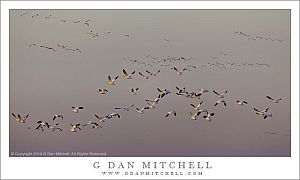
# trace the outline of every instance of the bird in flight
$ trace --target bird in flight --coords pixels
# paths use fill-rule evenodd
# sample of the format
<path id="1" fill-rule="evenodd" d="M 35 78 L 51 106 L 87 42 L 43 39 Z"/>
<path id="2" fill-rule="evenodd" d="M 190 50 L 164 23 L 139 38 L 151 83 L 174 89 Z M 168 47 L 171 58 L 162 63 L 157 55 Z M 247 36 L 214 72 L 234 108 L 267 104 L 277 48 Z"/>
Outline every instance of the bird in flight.
<path id="1" fill-rule="evenodd" d="M 194 110 L 199 111 L 201 108 L 201 104 L 204 102 L 202 101 L 197 105 L 196 106 L 193 104 L 190 105 L 192 106 Z"/>
<path id="2" fill-rule="evenodd" d="M 221 94 L 215 91 L 212 92 L 219 98 L 225 98 L 225 96 L 224 95 L 229 91 L 226 90 L 225 92 Z"/>
<path id="3" fill-rule="evenodd" d="M 98 91 L 97 92 L 102 95 L 103 95 L 107 94 L 108 90 L 106 89 L 100 89 L 102 88 L 98 89 Z"/>
<path id="4" fill-rule="evenodd" d="M 242 100 L 238 100 L 237 99 L 236 104 L 243 106 L 245 104 L 247 104 L 247 101 Z"/>
<path id="5" fill-rule="evenodd" d="M 101 127 L 99 128 L 103 128 L 97 123 L 92 121 L 90 121 L 87 123 L 82 125 L 82 127 L 84 127 L 88 125 L 92 125 L 92 127 L 93 129 Z"/>
<path id="6" fill-rule="evenodd" d="M 130 88 L 132 89 L 128 92 L 133 95 L 137 95 L 137 92 L 139 88 Z"/>
<path id="7" fill-rule="evenodd" d="M 25 117 L 21 117 L 21 115 L 19 114 L 16 116 L 13 112 L 12 114 L 16 121 L 21 123 L 25 123 L 25 121 L 28 117 L 29 115 L 28 113 Z"/>
<path id="8" fill-rule="evenodd" d="M 144 112 L 144 110 L 149 109 L 149 107 L 144 107 L 140 109 L 137 107 L 136 108 L 137 112 L 141 114 L 145 113 Z"/>
<path id="9" fill-rule="evenodd" d="M 214 116 L 215 113 L 208 113 L 207 111 L 207 115 L 206 115 L 202 117 L 208 121 L 211 121 L 211 117 Z"/>
<path id="10" fill-rule="evenodd" d="M 132 75 L 136 73 L 135 72 L 134 70 L 132 73 L 128 74 L 124 68 L 123 71 L 123 77 L 126 79 L 132 79 Z"/>
<path id="11" fill-rule="evenodd" d="M 108 84 L 111 85 L 115 85 L 116 78 L 117 80 L 118 78 L 118 76 L 117 76 L 113 79 L 112 80 L 110 76 L 108 76 Z"/>
<path id="12" fill-rule="evenodd" d="M 193 120 L 197 120 L 197 117 L 202 113 L 199 111 L 193 114 L 191 111 L 190 113 L 192 121 Z"/>
<path id="13" fill-rule="evenodd" d="M 73 132 L 77 132 L 77 128 L 79 130 L 81 130 L 80 125 L 80 123 L 74 125 L 72 124 L 70 124 L 70 126 L 69 131 Z"/>
<path id="14" fill-rule="evenodd" d="M 140 72 L 138 73 L 145 79 L 149 79 L 150 76 L 146 76 L 144 75 Z"/>
<path id="15" fill-rule="evenodd" d="M 43 133 L 44 130 L 44 126 L 45 127 L 49 128 L 50 126 L 50 124 L 48 122 L 44 121 L 37 121 L 37 122 L 39 125 L 34 129 L 37 130 L 41 129 Z"/>
<path id="16" fill-rule="evenodd" d="M 216 106 L 221 103 L 223 103 L 224 106 L 228 105 L 227 104 L 225 100 L 223 99 L 219 99 L 221 100 L 217 100 L 217 102 L 213 105 Z"/>
<path id="17" fill-rule="evenodd" d="M 173 110 L 173 111 L 166 112 L 168 113 L 164 116 L 166 117 L 170 116 L 172 113 L 175 117 L 176 115 L 176 111 Z"/>
<path id="18" fill-rule="evenodd" d="M 272 117 L 272 114 L 270 112 L 268 113 L 269 108 L 267 108 L 263 111 L 261 111 L 255 108 L 252 108 L 257 112 L 255 113 L 264 119 L 266 119 L 268 117 Z"/>
<path id="19" fill-rule="evenodd" d="M 120 110 L 130 111 L 130 110 L 133 106 L 134 108 L 134 104 L 130 105 L 132 106 L 124 107 L 116 107 L 113 109 Z"/>
<path id="20" fill-rule="evenodd" d="M 273 103 L 279 103 L 279 101 L 283 100 L 280 98 L 281 99 L 276 99 L 269 96 L 265 96 Z"/>
<path id="21" fill-rule="evenodd" d="M 63 121 L 63 115 L 59 114 L 60 115 L 54 115 L 53 120 L 53 121 L 57 118 L 61 118 Z"/>
<path id="22" fill-rule="evenodd" d="M 79 111 L 79 109 L 83 109 L 83 107 L 82 106 L 76 107 L 72 106 L 72 111 L 76 113 L 80 112 Z"/>
<path id="23" fill-rule="evenodd" d="M 185 68 L 181 71 L 179 70 L 175 67 L 171 68 L 174 69 L 178 75 L 182 75 L 183 72 L 187 70 L 187 68 Z"/>
<path id="24" fill-rule="evenodd" d="M 54 125 L 49 125 L 49 129 L 52 129 L 52 131 L 58 130 L 62 131 L 62 129 L 56 126 L 60 125 L 57 123 Z"/>

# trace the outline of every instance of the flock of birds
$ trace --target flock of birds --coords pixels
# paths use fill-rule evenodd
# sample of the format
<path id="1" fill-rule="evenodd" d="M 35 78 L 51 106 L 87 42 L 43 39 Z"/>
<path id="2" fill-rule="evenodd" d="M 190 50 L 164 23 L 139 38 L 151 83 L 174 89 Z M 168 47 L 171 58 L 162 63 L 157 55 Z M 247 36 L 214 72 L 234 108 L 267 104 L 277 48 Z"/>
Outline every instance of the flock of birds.
<path id="1" fill-rule="evenodd" d="M 196 91 L 189 91 L 184 87 L 182 88 L 175 86 L 175 93 L 167 89 L 156 88 L 157 92 L 157 96 L 154 98 L 145 98 L 145 106 L 138 107 L 134 103 L 126 106 L 118 106 L 114 107 L 114 112 L 108 113 L 105 115 L 94 114 L 94 120 L 83 123 L 70 123 L 69 128 L 65 130 L 60 125 L 62 124 L 58 120 L 64 122 L 64 114 L 54 114 L 51 121 L 41 120 L 37 121 L 35 127 L 28 127 L 26 128 L 44 132 L 45 128 L 51 131 L 67 131 L 75 133 L 82 130 L 83 128 L 90 127 L 93 129 L 103 128 L 102 124 L 113 118 L 121 118 L 121 112 L 135 111 L 140 114 L 144 114 L 145 112 L 155 108 L 170 94 L 174 94 L 179 97 L 199 100 L 199 103 L 195 104 L 191 103 L 191 110 L 188 112 L 191 120 L 195 121 L 201 119 L 211 122 L 216 113 L 215 112 L 204 107 L 202 98 L 206 93 L 211 93 L 217 97 L 213 106 L 220 106 L 227 107 L 228 103 L 226 98 L 227 90 L 223 92 L 219 92 L 215 90 L 199 89 Z M 228 62 L 223 62 L 215 61 L 220 57 L 214 56 L 210 62 L 198 64 L 192 63 L 195 58 L 182 56 L 176 57 L 169 56 L 165 57 L 155 57 L 149 54 L 141 58 L 123 58 L 123 61 L 135 65 L 147 67 L 169 67 L 176 75 L 181 76 L 187 71 L 192 71 L 198 68 L 213 67 L 226 70 L 228 67 L 251 66 L 261 66 L 270 67 L 270 65 L 266 63 L 250 63 L 246 62 L 242 63 Z M 128 80 L 140 77 L 147 80 L 159 76 L 161 70 L 159 68 L 152 72 L 146 68 L 145 71 L 138 71 L 134 70 L 130 72 L 123 69 L 121 75 L 112 76 L 110 75 L 107 76 L 107 84 L 113 88 L 121 78 L 118 77 L 123 76 L 123 79 Z M 61 50 L 77 53 L 83 53 L 81 49 L 61 44 L 56 44 L 56 46 L 49 46 L 32 43 L 28 46 L 45 49 L 54 52 Z M 69 23 L 79 25 L 90 28 L 92 19 L 78 20 L 74 20 L 58 19 L 62 23 Z M 261 40 L 276 41 L 282 43 L 282 40 L 267 38 L 260 36 L 254 36 L 241 32 L 235 32 L 234 34 L 254 40 Z M 269 111 L 269 107 L 262 110 L 252 106 L 252 108 L 255 114 L 263 119 L 267 119 L 268 117 L 272 117 L 272 113 Z M 39 13 L 34 13 L 24 12 L 18 16 L 27 16 L 33 19 L 36 18 L 48 19 L 53 18 L 52 14 L 43 15 Z M 112 31 L 105 31 L 101 33 L 90 29 L 85 33 L 92 38 L 98 38 L 104 36 L 110 36 Z M 26 123 L 29 116 L 29 114 L 22 116 L 19 114 L 11 114 L 18 123 Z M 179 113 L 175 110 L 171 110 L 164 113 L 163 116 L 168 119 L 172 117 L 176 117 Z M 71 106 L 70 111 L 75 114 L 85 110 L 83 106 Z M 234 102 L 239 106 L 250 106 L 246 99 L 238 99 Z M 128 92 L 131 95 L 138 95 L 140 91 L 140 87 L 131 87 Z M 110 90 L 107 88 L 99 88 L 97 91 L 98 94 L 103 96 L 109 94 Z M 269 101 L 275 104 L 279 103 L 283 99 L 279 98 L 274 98 L 270 96 L 265 96 Z M 223 57 L 228 56 L 228 54 L 222 51 L 218 54 Z M 129 38 L 131 34 L 122 34 L 122 36 Z M 171 41 L 167 38 L 161 39 L 167 43 Z M 179 62 L 185 64 L 184 67 L 178 67 Z"/>
<path id="2" fill-rule="evenodd" d="M 198 117 L 202 114 L 204 115 L 200 116 L 205 120 L 211 122 L 213 117 L 215 116 L 215 112 L 210 111 L 202 106 L 204 100 L 201 100 L 204 94 L 211 92 L 215 95 L 216 99 L 214 106 L 222 106 L 226 107 L 227 105 L 226 95 L 228 92 L 227 90 L 221 93 L 214 90 L 211 91 L 206 89 L 198 89 L 198 91 L 188 91 L 185 87 L 181 88 L 176 86 L 175 88 L 176 90 L 175 94 L 180 97 L 192 99 L 198 99 L 200 102 L 196 104 L 191 103 L 190 119 L 194 120 L 198 120 Z M 156 108 L 161 101 L 167 96 L 173 92 L 167 89 L 156 88 L 157 90 L 157 97 L 154 99 L 144 99 L 147 105 L 140 107 L 138 107 L 133 104 L 124 107 L 116 106 L 114 111 L 123 111 L 128 112 L 134 110 L 140 114 L 144 114 L 148 110 Z M 113 112 L 103 116 L 94 113 L 95 121 L 89 121 L 83 124 L 79 123 L 75 124 L 71 123 L 68 130 L 71 132 L 76 132 L 81 131 L 83 127 L 87 126 L 91 126 L 93 129 L 102 128 L 101 124 L 106 122 L 108 120 L 116 117 L 121 119 L 121 114 L 118 112 Z M 44 120 L 40 120 L 36 122 L 36 127 L 27 127 L 27 129 L 41 130 L 43 132 L 45 128 L 54 131 L 58 130 L 60 131 L 64 131 L 60 126 L 59 128 L 59 123 L 53 123 Z M 254 107 L 253 109 L 256 115 L 257 115 L 263 119 L 270 117 L 272 117 L 272 113 L 269 111 L 269 107 L 263 110 Z M 19 114 L 15 115 L 13 112 L 12 115 L 18 123 L 25 123 L 30 114 L 23 116 Z M 123 68 L 122 73 L 123 79 L 128 80 L 132 79 L 136 72 L 135 70 L 129 73 Z M 116 85 L 119 75 L 112 78 L 109 74 L 107 80 L 107 84 L 112 87 Z M 176 110 L 170 110 L 164 114 L 165 119 L 171 116 L 177 117 L 177 114 Z M 84 110 L 84 106 L 72 106 L 70 110 L 74 113 L 78 113 L 82 110 Z M 283 99 L 279 98 L 274 98 L 270 96 L 265 96 L 269 101 L 275 104 L 279 103 Z M 109 90 L 106 88 L 99 88 L 97 91 L 99 95 L 105 95 L 109 93 Z M 248 105 L 248 102 L 246 100 L 236 99 L 236 104 L 240 106 Z M 65 115 L 59 114 L 54 114 L 52 120 L 53 122 L 59 119 L 63 120 Z M 129 90 L 129 94 L 133 95 L 137 95 L 139 88 L 132 88 Z M 158 76 L 161 70 L 154 72 L 146 71 L 150 76 Z M 172 67 L 178 76 L 181 76 L 184 69 L 179 71 L 176 67 Z M 144 78 L 146 76 L 140 75 Z"/>
<path id="3" fill-rule="evenodd" d="M 267 41 L 276 42 L 282 43 L 283 41 L 284 40 L 269 38 L 271 37 L 266 37 L 259 35 L 251 35 L 244 32 L 239 31 L 235 31 L 237 32 L 234 32 L 234 34 L 248 39 L 251 40 L 255 40 L 253 41 L 259 40 L 263 40 Z"/>

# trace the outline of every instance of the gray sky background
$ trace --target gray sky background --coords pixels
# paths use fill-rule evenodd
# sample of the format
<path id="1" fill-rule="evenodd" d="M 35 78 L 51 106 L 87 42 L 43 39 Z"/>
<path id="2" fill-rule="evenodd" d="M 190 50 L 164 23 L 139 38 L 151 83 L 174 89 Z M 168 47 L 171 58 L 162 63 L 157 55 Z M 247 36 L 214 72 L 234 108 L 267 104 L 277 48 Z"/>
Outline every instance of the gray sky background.
<path id="1" fill-rule="evenodd" d="M 107 156 L 290 156 L 290 12 L 286 10 L 10 10 L 10 113 L 30 114 L 26 124 L 19 124 L 10 114 L 10 152 L 106 152 Z M 170 89 L 172 93 L 161 100 L 156 109 L 150 110 L 141 115 L 134 110 L 127 112 L 120 112 L 121 118 L 114 118 L 104 123 L 102 130 L 85 127 L 78 134 L 67 131 L 70 123 L 84 123 L 95 119 L 94 114 L 104 115 L 116 111 L 113 107 L 134 104 L 138 107 L 146 106 L 145 98 L 154 99 L 157 95 L 157 87 Z M 216 114 L 210 123 L 200 117 L 195 121 L 190 120 L 191 103 L 199 103 L 198 99 L 187 99 L 176 95 L 175 86 L 186 87 L 188 91 L 195 91 L 200 88 L 221 92 L 227 91 L 226 98 L 229 107 L 213 106 L 217 98 L 210 92 L 203 96 L 203 107 Z M 152 61 L 144 55 L 150 55 L 159 59 L 167 57 L 193 57 L 189 62 L 178 62 L 166 67 L 159 66 L 147 67 L 127 62 L 122 59 L 138 59 L 147 63 Z M 161 68 L 161 73 L 145 81 L 136 73 L 132 80 L 118 79 L 114 88 L 106 84 L 107 76 L 121 75 L 123 67 L 129 71 L 140 71 L 145 74 L 145 70 L 155 71 Z M 37 120 L 46 120 L 52 124 L 58 122 L 65 132 L 38 131 L 27 129 L 27 127 L 35 128 Z M 263 110 L 269 106 L 273 116 L 264 121 L 254 113 L 253 107 Z M 240 31 L 254 36 L 259 35 L 267 38 L 283 40 L 282 42 L 267 40 L 250 40 L 233 32 Z M 188 65 L 198 66 L 195 70 L 185 72 L 179 77 L 171 68 L 175 66 L 181 69 Z M 56 44 L 62 44 L 81 49 L 82 53 L 67 51 L 59 48 Z M 57 50 L 53 52 L 40 47 L 28 47 L 32 43 L 53 47 Z M 266 97 L 267 95 L 284 99 L 277 104 L 270 103 Z M 71 106 L 84 106 L 84 110 L 77 114 L 71 112 Z M 176 109 L 177 117 L 164 118 L 165 112 Z M 248 100 L 248 105 L 241 107 L 234 104 L 237 99 Z M 227 70 L 207 65 L 217 62 L 226 64 Z M 109 94 L 102 96 L 97 94 L 97 88 L 105 88 L 109 90 Z M 131 87 L 139 87 L 138 95 L 134 96 L 128 94 Z M 54 114 L 64 114 L 64 120 L 51 121 Z M 94 38 L 87 34 L 91 30 L 100 34 L 99 38 Z M 255 65 L 256 63 L 269 64 L 271 67 Z M 255 64 L 252 66 L 241 65 L 246 62 Z M 230 61 L 241 66 L 229 66 Z M 82 23 L 89 18 L 89 26 Z M 205 69 L 199 67 L 206 63 Z M 105 35 L 107 31 L 111 32 L 109 36 Z M 44 18 L 51 14 L 50 19 Z M 266 134 L 273 131 L 274 135 Z M 60 19 L 66 19 L 65 24 Z M 81 22 L 76 24 L 77 19 Z M 40 15 L 32 18 L 36 14 Z"/>

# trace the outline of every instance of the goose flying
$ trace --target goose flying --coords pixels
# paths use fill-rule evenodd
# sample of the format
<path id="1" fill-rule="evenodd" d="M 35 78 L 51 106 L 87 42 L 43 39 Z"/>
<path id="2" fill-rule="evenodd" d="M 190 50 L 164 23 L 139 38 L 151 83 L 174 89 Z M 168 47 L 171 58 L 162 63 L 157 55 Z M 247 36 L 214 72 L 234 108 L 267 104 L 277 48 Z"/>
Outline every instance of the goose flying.
<path id="1" fill-rule="evenodd" d="M 81 130 L 80 125 L 80 123 L 79 123 L 75 125 L 71 124 L 70 125 L 69 131 L 73 132 L 77 132 L 77 128 L 79 130 Z"/>
<path id="2" fill-rule="evenodd" d="M 283 100 L 280 98 L 281 99 L 276 99 L 269 96 L 265 96 L 273 103 L 279 103 L 279 101 Z"/>
<path id="3" fill-rule="evenodd" d="M 108 76 L 108 84 L 111 85 L 115 85 L 116 78 L 117 80 L 118 78 L 118 76 L 117 76 L 113 79 L 112 80 L 110 76 Z"/>
<path id="4" fill-rule="evenodd" d="M 83 109 L 83 107 L 82 106 L 76 107 L 72 106 L 72 110 L 74 113 L 78 113 L 79 111 L 79 109 Z"/>
<path id="5" fill-rule="evenodd" d="M 221 94 L 215 91 L 212 92 L 219 98 L 225 98 L 224 95 L 229 91 L 226 90 L 225 92 Z"/>
<path id="6" fill-rule="evenodd" d="M 125 69 L 123 69 L 123 77 L 126 79 L 132 79 L 132 75 L 135 74 L 135 71 L 134 71 L 130 74 L 127 73 Z"/>
<path id="7" fill-rule="evenodd" d="M 28 113 L 25 117 L 21 117 L 21 115 L 19 114 L 16 116 L 13 112 L 12 114 L 16 121 L 21 123 L 25 123 L 25 121 L 28 117 L 29 115 Z"/>
<path id="8" fill-rule="evenodd" d="M 164 116 L 166 117 L 170 116 L 172 113 L 175 117 L 176 115 L 176 111 L 171 111 L 167 112 L 168 113 Z"/>

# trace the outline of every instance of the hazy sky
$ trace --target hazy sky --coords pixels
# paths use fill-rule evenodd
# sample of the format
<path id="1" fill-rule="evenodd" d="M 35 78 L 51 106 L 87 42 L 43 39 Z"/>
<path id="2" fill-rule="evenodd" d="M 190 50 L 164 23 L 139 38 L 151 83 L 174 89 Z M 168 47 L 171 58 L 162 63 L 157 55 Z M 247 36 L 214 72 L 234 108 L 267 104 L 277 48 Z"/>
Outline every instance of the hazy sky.
<path id="1" fill-rule="evenodd" d="M 30 114 L 25 124 L 19 123 L 10 115 L 10 152 L 105 152 L 107 156 L 290 156 L 290 80 L 290 11 L 286 10 L 10 10 L 10 113 L 25 115 Z M 140 114 L 134 109 L 128 112 L 114 110 L 115 106 L 127 106 L 133 104 L 137 107 L 147 106 L 145 99 L 154 99 L 158 96 L 157 87 L 170 89 L 172 93 L 161 99 L 156 108 Z M 68 131 L 70 123 L 86 123 L 91 120 L 96 121 L 94 113 L 103 116 L 113 112 L 119 112 L 122 117 L 107 120 L 101 129 L 94 129 L 90 126 L 82 127 L 82 131 L 75 133 Z M 190 104 L 196 104 L 203 100 L 203 108 L 215 113 L 211 122 L 204 120 L 201 113 L 197 121 L 192 121 L 189 112 L 194 112 Z M 185 87 L 189 92 L 204 88 L 210 90 L 200 99 L 189 99 L 176 95 L 176 86 Z M 39 120 L 44 120 L 52 124 L 58 123 L 63 130 L 52 132 L 46 128 L 44 132 L 34 130 Z M 212 90 L 220 92 L 229 91 L 225 96 L 227 107 L 222 105 L 214 106 L 217 99 Z M 262 110 L 268 107 L 273 116 L 264 120 L 254 113 L 253 107 Z M 146 74 L 145 69 L 153 72 L 161 70 L 157 77 L 151 77 L 146 81 L 137 72 Z M 190 61 L 160 62 L 166 57 L 182 57 L 191 59 Z M 177 75 L 172 67 L 182 69 L 189 65 L 197 66 L 191 71 L 184 71 L 182 75 Z M 131 80 L 126 80 L 121 76 L 123 67 L 129 72 L 136 71 Z M 110 86 L 106 83 L 108 74 L 114 77 L 119 75 L 115 86 Z M 71 106 L 85 106 L 77 115 L 71 111 Z M 265 96 L 283 99 L 277 104 L 271 103 Z M 139 87 L 138 95 L 134 96 L 128 93 L 132 87 Z M 109 91 L 107 95 L 98 95 L 97 90 L 104 87 Z M 238 99 L 245 100 L 249 103 L 243 107 L 234 103 Z M 82 53 L 61 48 L 56 44 L 68 45 L 67 49 L 80 49 Z M 175 109 L 177 116 L 164 117 L 165 113 Z M 64 114 L 64 119 L 51 120 L 55 114 Z M 129 60 L 137 60 L 148 65 L 133 63 Z M 92 37 L 90 33 L 98 33 L 99 37 Z M 54 51 L 39 46 L 54 47 Z M 227 69 L 217 67 L 222 63 Z M 147 55 L 157 58 L 151 60 Z"/>

